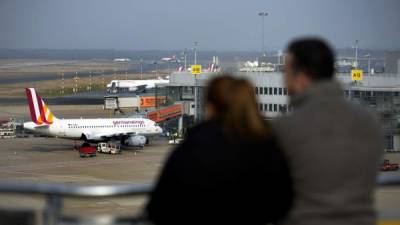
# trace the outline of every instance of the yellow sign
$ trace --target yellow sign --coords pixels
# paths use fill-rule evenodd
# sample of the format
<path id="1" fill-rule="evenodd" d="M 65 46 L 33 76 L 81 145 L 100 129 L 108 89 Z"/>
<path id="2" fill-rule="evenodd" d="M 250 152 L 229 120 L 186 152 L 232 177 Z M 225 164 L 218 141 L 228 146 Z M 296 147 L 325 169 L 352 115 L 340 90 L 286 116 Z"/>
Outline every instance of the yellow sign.
<path id="1" fill-rule="evenodd" d="M 191 73 L 194 74 L 200 74 L 201 72 L 201 65 L 192 65 L 191 69 Z"/>
<path id="2" fill-rule="evenodd" d="M 352 70 L 351 72 L 352 80 L 355 81 L 361 81 L 363 78 L 363 70 Z"/>

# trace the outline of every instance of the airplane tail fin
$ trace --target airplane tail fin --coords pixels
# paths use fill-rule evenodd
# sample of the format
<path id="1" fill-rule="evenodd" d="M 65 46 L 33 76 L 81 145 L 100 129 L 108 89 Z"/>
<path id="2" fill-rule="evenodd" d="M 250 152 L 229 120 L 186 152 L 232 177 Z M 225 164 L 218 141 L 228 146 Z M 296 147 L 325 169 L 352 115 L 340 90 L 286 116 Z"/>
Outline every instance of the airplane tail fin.
<path id="1" fill-rule="evenodd" d="M 31 115 L 31 118 L 34 123 L 38 125 L 47 124 L 52 124 L 54 120 L 56 118 L 42 99 L 36 92 L 34 88 L 26 88 L 26 94 L 30 111 Z"/>

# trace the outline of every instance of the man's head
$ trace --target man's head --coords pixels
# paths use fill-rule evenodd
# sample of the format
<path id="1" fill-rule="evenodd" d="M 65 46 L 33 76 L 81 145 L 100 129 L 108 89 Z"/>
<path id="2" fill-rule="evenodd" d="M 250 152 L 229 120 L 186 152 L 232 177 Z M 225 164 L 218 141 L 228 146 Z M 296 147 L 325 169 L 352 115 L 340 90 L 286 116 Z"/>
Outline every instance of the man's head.
<path id="1" fill-rule="evenodd" d="M 294 94 L 302 92 L 310 86 L 314 82 L 332 79 L 334 74 L 334 54 L 329 46 L 323 40 L 315 38 L 308 38 L 306 39 L 302 39 L 296 40 L 288 45 L 285 63 L 285 83 L 290 94 Z"/>

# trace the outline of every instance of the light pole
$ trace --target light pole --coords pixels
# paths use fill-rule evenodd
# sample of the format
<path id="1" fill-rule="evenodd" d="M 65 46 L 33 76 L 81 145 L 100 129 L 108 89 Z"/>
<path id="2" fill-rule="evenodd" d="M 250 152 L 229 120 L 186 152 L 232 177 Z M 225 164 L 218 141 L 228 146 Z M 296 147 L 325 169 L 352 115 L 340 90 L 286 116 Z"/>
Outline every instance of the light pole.
<path id="1" fill-rule="evenodd" d="M 124 64 L 125 68 L 125 80 L 128 80 L 127 65 L 128 64 Z"/>
<path id="2" fill-rule="evenodd" d="M 140 59 L 140 78 L 142 81 L 143 77 L 143 59 Z"/>
<path id="3" fill-rule="evenodd" d="M 103 89 L 105 86 L 104 72 L 104 70 L 102 70 L 101 80 L 102 86 Z"/>
<path id="4" fill-rule="evenodd" d="M 355 46 L 353 47 L 355 50 L 355 66 L 354 64 L 355 69 L 358 69 L 358 40 L 355 41 Z"/>
<path id="5" fill-rule="evenodd" d="M 187 50 L 186 47 L 183 52 L 184 60 L 184 70 L 187 71 L 187 54 L 186 56 L 187 52 L 186 54 Z"/>
<path id="6" fill-rule="evenodd" d="M 195 122 L 197 122 L 198 116 L 198 111 L 197 113 L 198 107 L 198 93 L 197 80 L 197 76 L 198 75 L 194 74 L 194 107 L 194 118 Z M 196 40 L 194 43 L 194 49 L 195 63 L 193 64 L 197 65 L 197 49 L 198 43 Z"/>
<path id="7" fill-rule="evenodd" d="M 158 61 L 155 62 L 156 68 L 156 76 L 158 76 Z"/>
<path id="8" fill-rule="evenodd" d="M 267 12 L 260 12 L 258 15 L 262 17 L 262 49 L 261 49 L 263 56 L 267 55 L 265 53 L 265 27 L 264 29 L 265 25 L 264 27 L 265 21 L 265 16 L 269 15 L 268 14 Z"/>
<path id="9" fill-rule="evenodd" d="M 197 49 L 198 43 L 196 40 L 194 43 L 194 64 L 197 65 Z"/>
<path id="10" fill-rule="evenodd" d="M 92 88 L 92 73 L 90 70 L 89 75 L 89 92 L 91 92 Z"/>
<path id="11" fill-rule="evenodd" d="M 364 56 L 368 58 L 368 75 L 371 75 L 371 56 L 369 52 L 367 55 Z"/>
<path id="12" fill-rule="evenodd" d="M 65 87 L 64 82 L 64 72 L 61 73 L 62 86 L 61 90 L 61 94 L 64 95 L 64 90 L 65 89 L 64 85 Z"/>
<path id="13" fill-rule="evenodd" d="M 74 93 L 75 95 L 78 91 L 78 82 L 79 76 L 78 78 L 78 74 L 76 71 L 76 75 L 74 81 L 75 79 L 75 86 Z"/>

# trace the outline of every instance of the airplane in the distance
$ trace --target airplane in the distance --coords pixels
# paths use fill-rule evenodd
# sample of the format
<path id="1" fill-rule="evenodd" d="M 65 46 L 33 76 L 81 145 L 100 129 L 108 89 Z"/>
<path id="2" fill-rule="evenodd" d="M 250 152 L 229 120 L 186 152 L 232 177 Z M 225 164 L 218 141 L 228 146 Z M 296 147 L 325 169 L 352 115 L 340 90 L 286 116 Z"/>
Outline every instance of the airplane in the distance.
<path id="1" fill-rule="evenodd" d="M 143 118 L 119 118 L 79 119 L 59 119 L 55 117 L 46 104 L 36 92 L 34 88 L 26 88 L 26 93 L 32 121 L 32 122 L 24 122 L 24 128 L 35 133 L 67 139 L 78 140 L 83 140 L 84 142 L 82 146 L 90 145 L 90 143 L 95 143 L 113 141 L 119 141 L 124 145 L 134 147 L 142 147 L 147 143 L 150 137 L 158 135 L 162 133 L 162 128 L 157 125 L 154 121 Z"/>
<path id="2" fill-rule="evenodd" d="M 161 58 L 161 61 L 166 62 L 178 62 L 178 58 L 177 60 L 176 55 L 171 56 L 173 57 L 167 57 Z"/>
<path id="3" fill-rule="evenodd" d="M 132 60 L 128 58 L 116 58 L 112 61 L 117 62 L 129 62 Z"/>
<path id="4" fill-rule="evenodd" d="M 119 93 L 122 92 L 146 92 L 146 89 L 150 89 L 155 88 L 156 84 L 169 83 L 169 79 L 162 79 L 160 76 L 158 79 L 140 80 L 112 80 L 106 85 L 107 91 L 108 93 L 113 94 Z"/>

